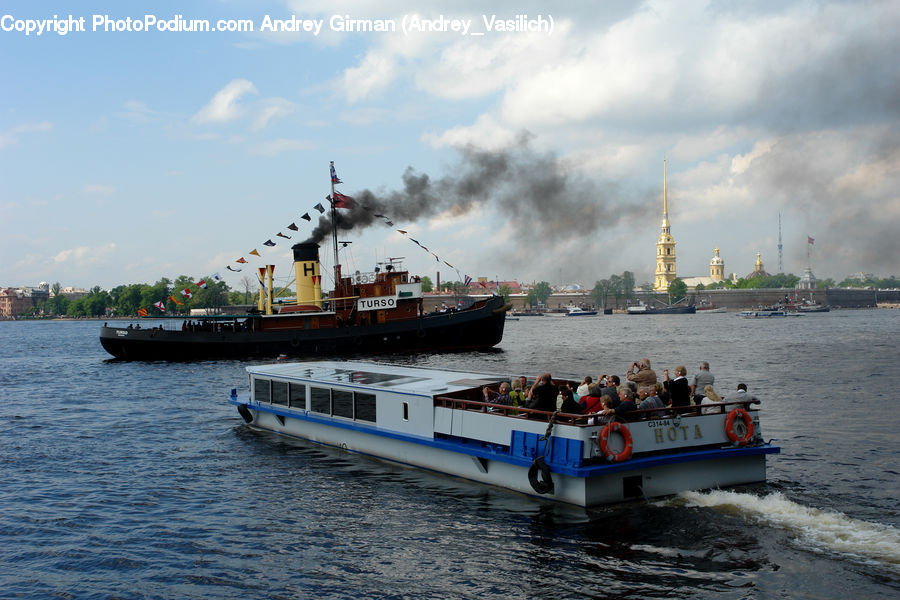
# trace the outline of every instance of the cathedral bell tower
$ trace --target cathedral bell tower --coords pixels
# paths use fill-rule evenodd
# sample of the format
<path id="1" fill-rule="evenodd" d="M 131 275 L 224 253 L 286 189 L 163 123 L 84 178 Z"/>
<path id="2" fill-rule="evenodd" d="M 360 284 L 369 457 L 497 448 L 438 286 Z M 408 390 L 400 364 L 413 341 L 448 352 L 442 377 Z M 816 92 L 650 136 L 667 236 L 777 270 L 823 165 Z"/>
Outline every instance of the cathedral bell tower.
<path id="1" fill-rule="evenodd" d="M 676 269 L 675 242 L 670 232 L 670 225 L 668 220 L 666 178 L 666 162 L 664 158 L 663 212 L 661 231 L 657 244 L 657 255 L 654 290 L 658 292 L 666 292 L 672 280 L 676 279 Z"/>
<path id="2" fill-rule="evenodd" d="M 709 275 L 712 280 L 718 282 L 725 280 L 724 273 L 724 260 L 719 255 L 719 249 L 717 246 L 714 251 L 715 255 L 710 262 L 710 271 Z"/>

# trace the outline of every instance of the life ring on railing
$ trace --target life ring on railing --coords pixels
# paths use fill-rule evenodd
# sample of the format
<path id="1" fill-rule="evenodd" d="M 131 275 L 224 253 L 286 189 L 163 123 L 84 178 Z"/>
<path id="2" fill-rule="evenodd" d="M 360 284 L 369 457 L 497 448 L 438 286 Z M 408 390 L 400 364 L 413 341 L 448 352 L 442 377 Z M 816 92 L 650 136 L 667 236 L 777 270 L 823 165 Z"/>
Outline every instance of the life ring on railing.
<path id="1" fill-rule="evenodd" d="M 253 415 L 245 404 L 238 404 L 238 412 L 247 424 L 252 423 L 253 419 Z"/>
<path id="2" fill-rule="evenodd" d="M 614 421 L 607 424 L 600 433 L 599 442 L 601 452 L 609 462 L 623 462 L 629 459 L 632 453 L 633 447 L 633 441 L 632 436 L 629 430 L 624 424 Z M 609 437 L 613 432 L 617 432 L 624 438 L 624 447 L 620 452 L 615 452 L 609 448 Z"/>
<path id="3" fill-rule="evenodd" d="M 539 494 L 547 494 L 554 492 L 554 483 L 551 477 L 551 473 L 550 469 L 545 462 L 543 456 L 537 456 L 534 460 L 528 472 L 529 481 L 533 489 Z"/>
<path id="4" fill-rule="evenodd" d="M 752 418 L 748 412 L 741 408 L 735 408 L 729 412 L 725 422 L 725 428 L 726 434 L 731 441 L 738 445 L 742 446 L 749 442 L 753 437 L 754 433 L 754 428 Z M 737 417 L 741 417 L 740 421 Z"/>

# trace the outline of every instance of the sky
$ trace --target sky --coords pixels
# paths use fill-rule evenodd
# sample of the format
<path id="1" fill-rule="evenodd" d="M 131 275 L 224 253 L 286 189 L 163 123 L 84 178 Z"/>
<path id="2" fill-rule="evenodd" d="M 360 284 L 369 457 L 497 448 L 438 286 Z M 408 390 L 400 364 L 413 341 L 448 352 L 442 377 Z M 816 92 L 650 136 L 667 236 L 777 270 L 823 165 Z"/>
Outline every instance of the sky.
<path id="1" fill-rule="evenodd" d="M 728 273 L 750 274 L 759 251 L 767 272 L 777 273 L 780 214 L 784 272 L 800 275 L 809 261 L 817 277 L 839 280 L 859 271 L 900 276 L 900 5 L 896 1 L 822 2 L 805 1 L 485 2 L 337 1 L 39 2 L 13 0 L 0 4 L 0 287 L 37 285 L 41 281 L 86 288 L 220 274 L 234 289 L 257 266 L 274 263 L 276 280 L 286 283 L 292 277 L 290 244 L 312 238 L 320 214 L 312 208 L 332 192 L 328 164 L 334 160 L 340 192 L 358 201 L 341 216 L 350 229 L 339 232 L 343 269 L 366 271 L 394 256 L 411 272 L 447 281 L 466 277 L 585 285 L 629 269 L 639 285 L 652 280 L 662 213 L 663 164 L 666 160 L 669 217 L 680 277 L 706 275 L 716 247 Z M 245 31 L 187 31 L 194 20 Z M 394 31 L 352 31 L 363 23 L 395 27 Z M 326 238 L 320 253 L 329 265 L 333 251 Z M 272 31 L 280 19 L 295 31 Z"/>

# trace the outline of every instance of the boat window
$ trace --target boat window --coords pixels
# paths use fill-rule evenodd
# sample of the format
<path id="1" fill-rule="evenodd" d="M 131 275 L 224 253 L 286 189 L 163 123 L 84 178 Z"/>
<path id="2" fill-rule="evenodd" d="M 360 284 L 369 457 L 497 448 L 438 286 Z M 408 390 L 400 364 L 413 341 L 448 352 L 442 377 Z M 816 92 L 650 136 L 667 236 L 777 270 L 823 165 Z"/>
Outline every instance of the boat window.
<path id="1" fill-rule="evenodd" d="M 327 388 L 310 387 L 310 410 L 314 412 L 330 415 L 331 413 L 331 390 Z"/>
<path id="2" fill-rule="evenodd" d="M 306 386 L 302 384 L 291 383 L 289 389 L 290 407 L 295 408 L 301 408 L 305 409 L 306 405 Z"/>
<path id="3" fill-rule="evenodd" d="M 376 396 L 372 394 L 356 392 L 354 394 L 355 409 L 354 413 L 357 420 L 366 421 L 376 423 Z"/>
<path id="4" fill-rule="evenodd" d="M 272 403 L 275 404 L 286 406 L 288 405 L 288 383 L 280 381 L 271 381 L 272 389 L 271 388 L 272 397 Z"/>
<path id="5" fill-rule="evenodd" d="M 254 401 L 261 403 L 269 403 L 271 398 L 270 386 L 272 381 L 264 379 L 254 378 L 253 382 L 254 396 Z"/>
<path id="6" fill-rule="evenodd" d="M 408 402 L 404 402 L 402 403 L 403 411 L 403 418 L 404 422 L 409 420 L 409 404 Z"/>
<path id="7" fill-rule="evenodd" d="M 332 392 L 332 397 L 333 415 L 336 416 L 352 419 L 353 417 L 353 401 L 352 392 L 343 390 L 333 389 Z"/>

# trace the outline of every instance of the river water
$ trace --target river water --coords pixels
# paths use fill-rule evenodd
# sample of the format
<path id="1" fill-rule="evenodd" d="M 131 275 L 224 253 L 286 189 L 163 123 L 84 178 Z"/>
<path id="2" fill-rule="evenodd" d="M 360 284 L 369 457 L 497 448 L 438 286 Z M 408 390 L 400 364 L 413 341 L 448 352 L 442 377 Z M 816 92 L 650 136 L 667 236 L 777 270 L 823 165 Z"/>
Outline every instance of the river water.
<path id="1" fill-rule="evenodd" d="M 649 356 L 658 372 L 684 364 L 692 376 L 700 360 L 709 360 L 719 393 L 728 394 L 743 380 L 762 401 L 762 434 L 782 446 L 782 454 L 768 457 L 769 483 L 737 490 L 690 493 L 667 499 L 584 510 L 536 500 L 513 493 L 395 466 L 248 429 L 227 400 L 230 388 L 247 388 L 246 362 L 130 363 L 110 361 L 98 342 L 98 322 L 0 322 L 0 597 L 125 598 L 676 598 L 897 598 L 900 593 L 900 454 L 895 370 L 900 363 L 900 310 L 857 310 L 769 320 L 743 320 L 732 314 L 652 316 L 534 317 L 508 323 L 498 352 L 381 357 L 377 360 L 510 374 L 550 372 L 555 376 L 624 372 L 632 360 Z"/>

